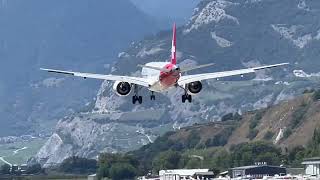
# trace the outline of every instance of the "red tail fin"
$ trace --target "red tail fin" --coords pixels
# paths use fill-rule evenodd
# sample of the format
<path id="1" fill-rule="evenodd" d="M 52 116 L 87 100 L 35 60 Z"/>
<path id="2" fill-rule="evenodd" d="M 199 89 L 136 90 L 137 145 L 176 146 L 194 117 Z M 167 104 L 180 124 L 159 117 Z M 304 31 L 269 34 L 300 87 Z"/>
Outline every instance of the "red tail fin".
<path id="1" fill-rule="evenodd" d="M 172 42 L 171 57 L 171 63 L 175 65 L 177 63 L 176 60 L 177 62 L 176 57 L 176 25 L 174 22 L 173 29 L 173 33 Z"/>

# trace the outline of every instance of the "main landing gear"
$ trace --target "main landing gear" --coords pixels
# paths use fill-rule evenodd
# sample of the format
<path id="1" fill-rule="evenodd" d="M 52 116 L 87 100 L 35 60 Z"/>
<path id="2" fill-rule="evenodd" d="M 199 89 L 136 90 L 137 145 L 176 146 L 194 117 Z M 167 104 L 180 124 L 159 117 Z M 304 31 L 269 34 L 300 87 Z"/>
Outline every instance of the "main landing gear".
<path id="1" fill-rule="evenodd" d="M 138 94 L 139 90 L 140 90 L 138 86 L 134 86 L 134 94 L 135 94 L 132 98 L 132 103 L 135 104 L 136 104 L 137 101 L 139 104 L 142 104 L 143 100 L 142 101 L 142 96 L 139 96 Z M 155 96 L 153 90 L 151 93 L 150 100 L 155 100 Z"/>
<path id="2" fill-rule="evenodd" d="M 135 104 L 138 100 L 139 104 L 142 104 L 142 96 L 140 96 L 134 95 L 132 98 L 132 103 Z"/>
<path id="3" fill-rule="evenodd" d="M 155 96 L 153 91 L 150 93 L 152 93 L 150 97 L 150 100 L 155 100 Z"/>
<path id="4" fill-rule="evenodd" d="M 192 96 L 186 93 L 183 95 L 182 96 L 182 103 L 185 103 L 186 101 L 187 99 L 190 104 L 192 101 Z"/>
<path id="5" fill-rule="evenodd" d="M 188 87 L 185 87 L 184 89 L 184 87 L 176 85 L 176 87 L 178 87 L 182 88 L 185 92 L 184 96 L 183 94 L 182 97 L 182 103 L 184 103 L 186 102 L 187 99 L 190 104 L 192 101 L 192 96 L 188 94 L 188 92 L 186 88 Z"/>
<path id="6" fill-rule="evenodd" d="M 138 96 L 138 93 L 140 89 L 137 85 L 134 85 L 134 94 L 135 94 L 132 98 L 132 103 L 135 104 L 136 104 L 137 100 L 139 103 L 140 104 L 142 104 L 142 96 Z"/>

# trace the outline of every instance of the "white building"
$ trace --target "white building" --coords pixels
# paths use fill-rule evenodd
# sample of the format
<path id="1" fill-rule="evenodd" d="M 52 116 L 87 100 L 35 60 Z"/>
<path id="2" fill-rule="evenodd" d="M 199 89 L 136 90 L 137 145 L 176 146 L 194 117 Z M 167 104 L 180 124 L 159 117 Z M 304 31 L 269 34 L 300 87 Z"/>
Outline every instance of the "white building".
<path id="1" fill-rule="evenodd" d="M 202 179 L 209 180 L 214 177 L 212 176 L 214 175 L 212 171 L 209 171 L 209 169 L 177 169 L 173 170 L 163 170 L 159 171 L 160 180 L 176 180 L 195 179 Z"/>
<path id="2" fill-rule="evenodd" d="M 308 175 L 320 175 L 320 157 L 316 157 L 312 158 L 304 159 L 305 160 L 301 163 L 304 165 L 305 165 L 305 174 Z"/>

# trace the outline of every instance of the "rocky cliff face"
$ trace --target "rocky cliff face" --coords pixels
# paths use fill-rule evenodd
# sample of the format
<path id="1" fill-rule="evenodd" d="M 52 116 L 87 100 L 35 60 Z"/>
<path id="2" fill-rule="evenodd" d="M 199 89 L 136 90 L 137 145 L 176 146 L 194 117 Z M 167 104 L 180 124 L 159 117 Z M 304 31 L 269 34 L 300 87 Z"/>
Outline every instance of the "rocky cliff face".
<path id="1" fill-rule="evenodd" d="M 315 51 L 320 44 L 319 35 L 320 24 L 317 20 L 319 16 L 320 2 L 297 0 L 285 0 L 281 1 L 273 0 L 252 1 L 246 0 L 213 0 L 209 1 L 202 1 L 195 10 L 188 24 L 178 29 L 178 60 L 181 66 L 214 62 L 216 66 L 191 73 L 216 71 L 265 64 L 277 63 L 286 61 L 291 62 L 291 66 L 270 71 L 259 72 L 256 77 L 250 75 L 242 78 L 229 78 L 207 81 L 204 85 L 204 89 L 199 95 L 195 96 L 193 104 L 182 104 L 180 99 L 182 92 L 178 90 L 173 90 L 161 95 L 157 95 L 157 102 L 147 101 L 149 92 L 143 91 L 145 102 L 141 105 L 133 105 L 129 103 L 131 97 L 118 97 L 112 91 L 112 82 L 103 82 L 95 101 L 87 107 L 86 114 L 91 119 L 80 118 L 66 117 L 67 121 L 62 120 L 58 123 L 56 133 L 51 139 L 60 138 L 62 145 L 48 142 L 42 149 L 36 157 L 44 162 L 61 162 L 63 156 L 78 154 L 87 157 L 92 157 L 97 155 L 99 151 L 125 151 L 143 144 L 136 126 L 147 130 L 145 134 L 157 136 L 168 130 L 176 129 L 196 123 L 220 120 L 221 115 L 232 112 L 240 112 L 267 107 L 292 98 L 306 89 L 314 87 L 320 82 L 317 72 L 319 52 Z M 118 61 L 112 68 L 112 74 L 139 75 L 139 69 L 136 65 L 152 61 L 164 61 L 168 59 L 170 54 L 171 33 L 167 31 L 138 42 L 133 42 L 129 48 L 124 52 L 119 53 Z M 122 146 L 114 147 L 107 141 L 100 143 L 101 139 L 98 134 L 102 135 L 100 130 L 93 131 L 90 142 L 82 144 L 86 138 L 82 135 L 69 141 L 75 134 L 70 126 L 81 131 L 86 131 L 86 126 L 74 126 L 80 122 L 95 123 L 96 115 L 104 113 L 113 117 L 113 121 L 100 121 L 102 129 L 106 129 L 105 138 L 115 137 L 115 142 L 121 142 L 122 132 L 125 126 L 128 131 L 126 148 Z M 123 114 L 130 112 L 125 122 L 121 120 Z M 155 120 L 150 121 L 150 113 Z M 161 108 L 165 113 L 158 113 Z M 46 149 L 53 149 L 49 154 Z M 88 148 L 89 143 L 92 143 L 92 147 Z M 72 142 L 78 142 L 74 146 Z M 113 132 L 111 137 L 109 132 Z M 79 139 L 83 139 L 79 144 Z"/>

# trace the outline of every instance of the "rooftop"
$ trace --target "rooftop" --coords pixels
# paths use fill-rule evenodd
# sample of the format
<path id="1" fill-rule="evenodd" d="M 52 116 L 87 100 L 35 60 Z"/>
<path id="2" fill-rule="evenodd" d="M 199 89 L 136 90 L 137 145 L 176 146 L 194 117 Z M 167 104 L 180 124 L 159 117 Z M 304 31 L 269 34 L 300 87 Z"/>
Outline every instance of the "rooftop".
<path id="1" fill-rule="evenodd" d="M 320 157 L 314 157 L 310 158 L 306 158 L 302 160 L 304 161 L 320 161 Z"/>
<path id="2" fill-rule="evenodd" d="M 286 168 L 284 167 L 278 166 L 264 165 L 252 165 L 250 166 L 245 166 L 232 168 L 232 170 L 242 170 L 255 168 L 262 167 L 271 167 L 282 168 Z"/>
<path id="3" fill-rule="evenodd" d="M 302 164 L 306 165 L 307 164 L 320 164 L 320 157 L 315 157 L 311 158 L 307 158 L 303 160 Z"/>

